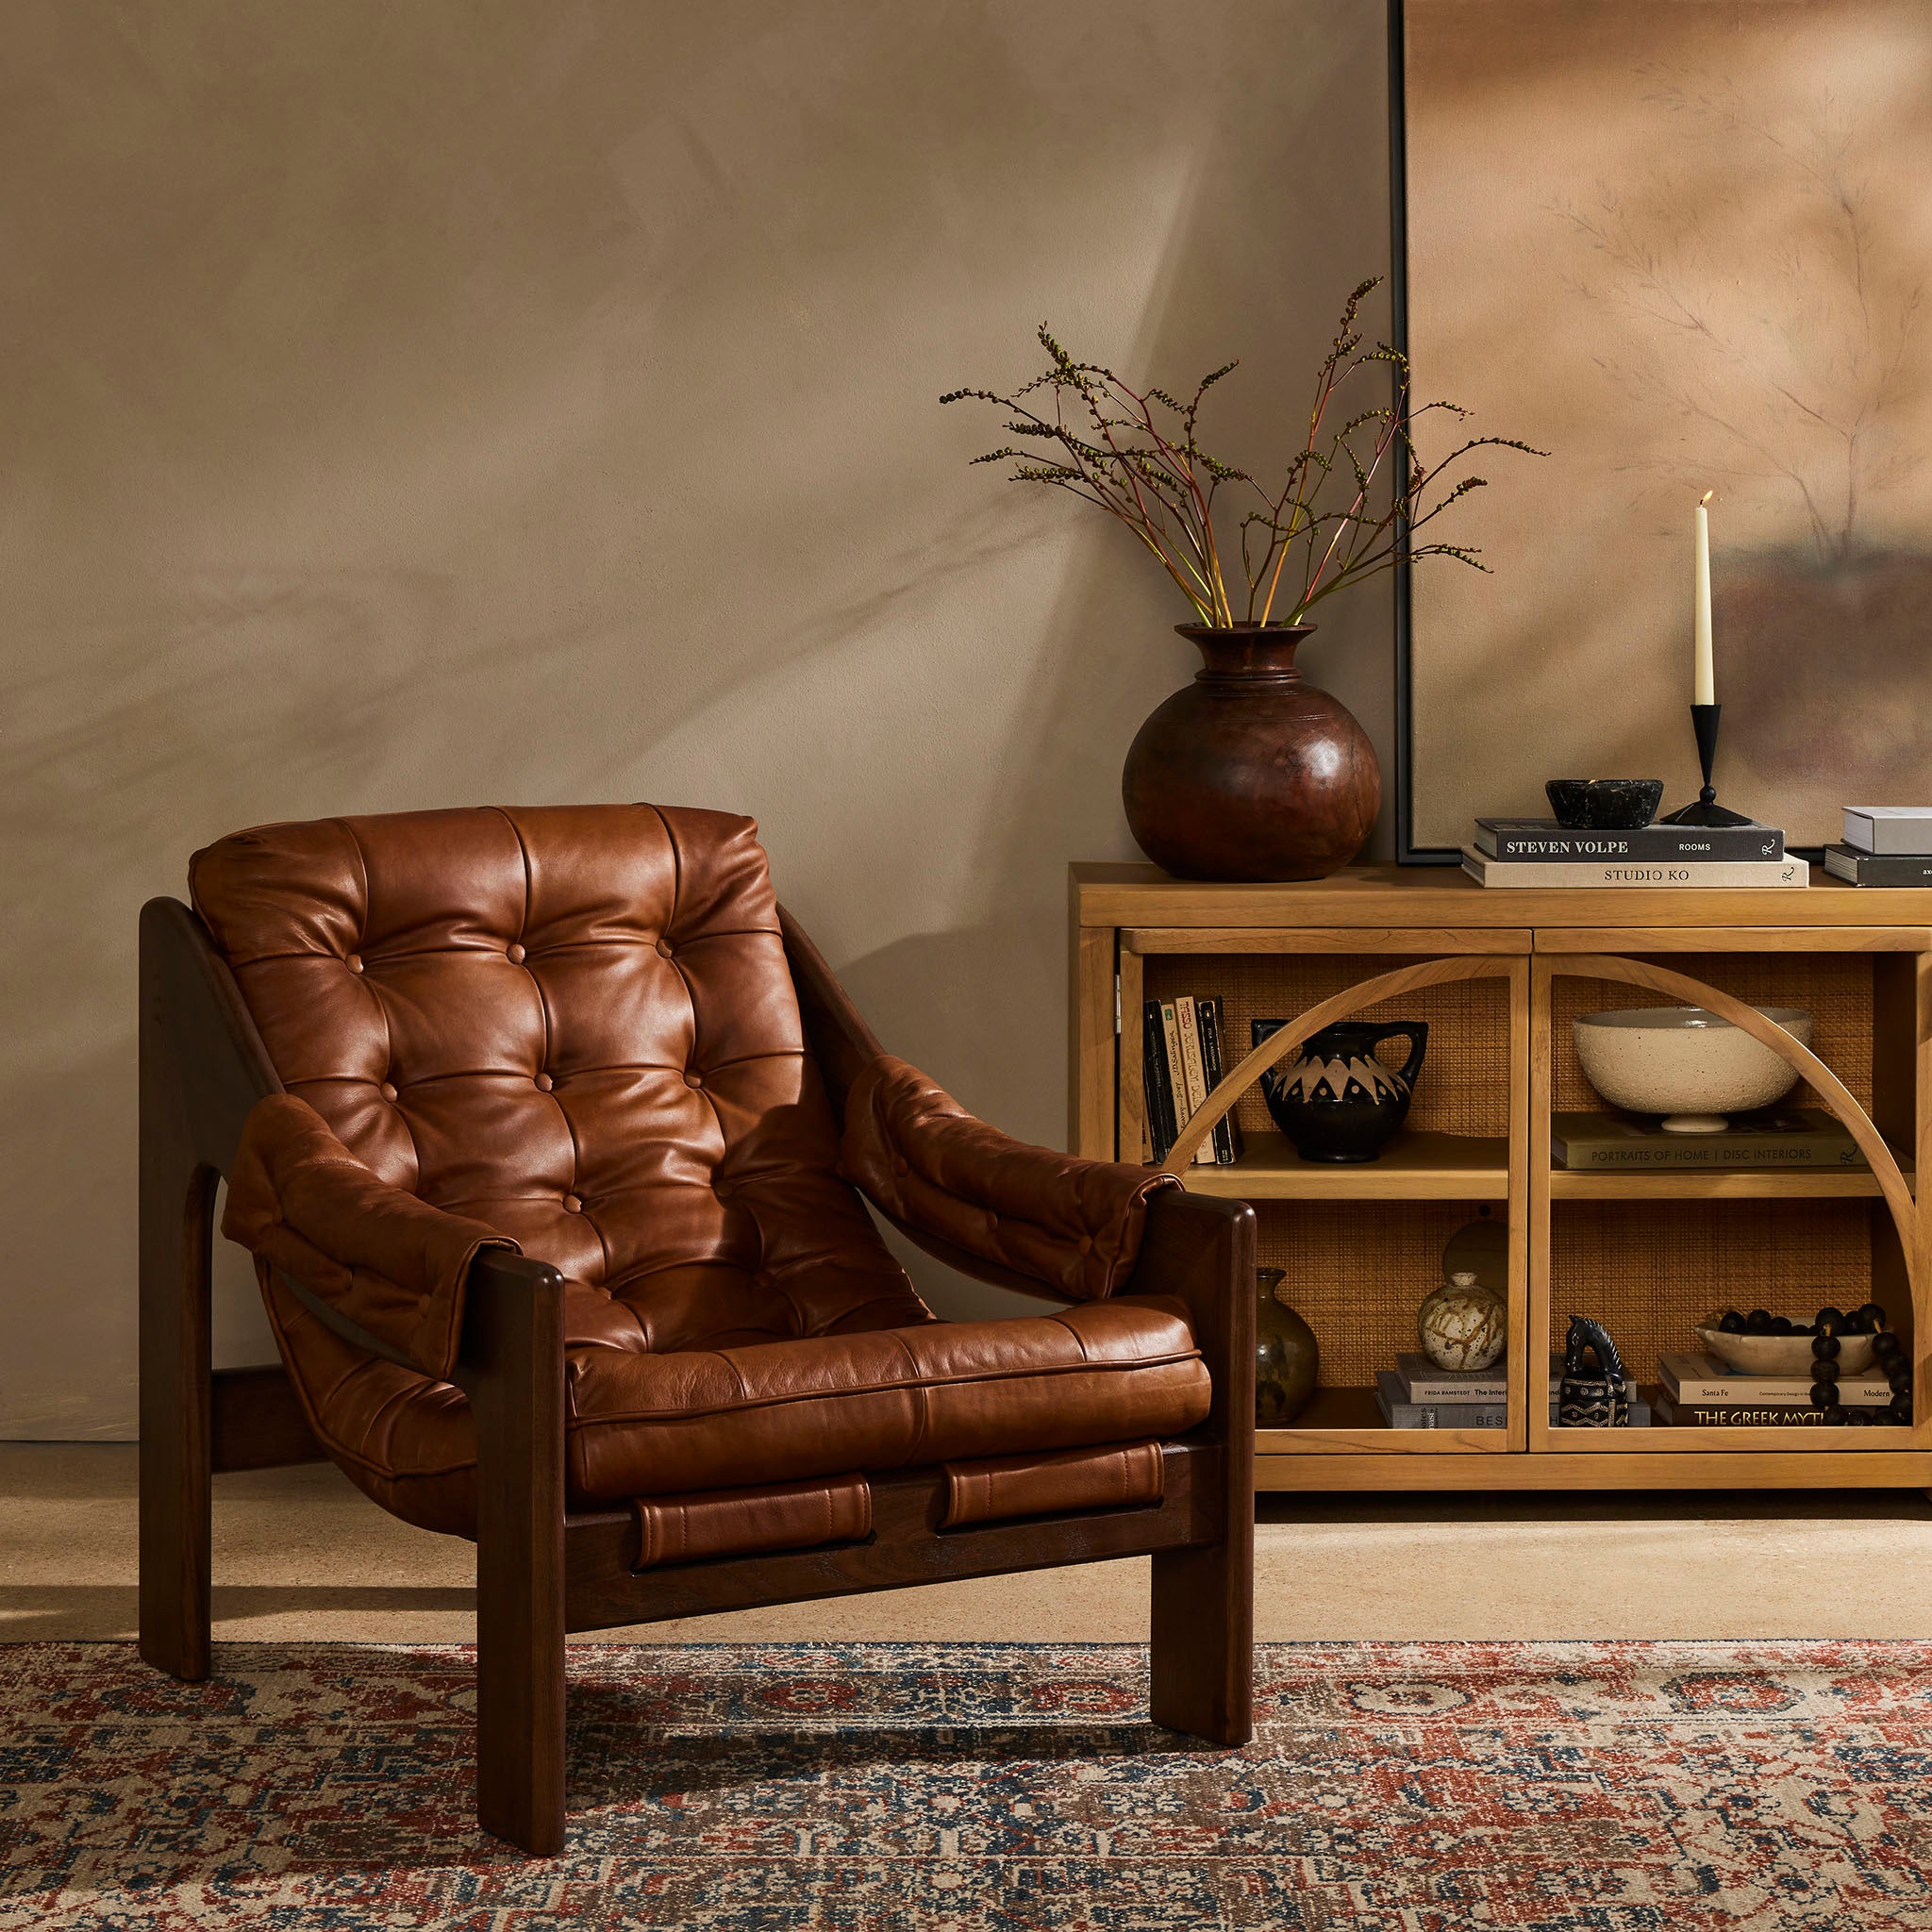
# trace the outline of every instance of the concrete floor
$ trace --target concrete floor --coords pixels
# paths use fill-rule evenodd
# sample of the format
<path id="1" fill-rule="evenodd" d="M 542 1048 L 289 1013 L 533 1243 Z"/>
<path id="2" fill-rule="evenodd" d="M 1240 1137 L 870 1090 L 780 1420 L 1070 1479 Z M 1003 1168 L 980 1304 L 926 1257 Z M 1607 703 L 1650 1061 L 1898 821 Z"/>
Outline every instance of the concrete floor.
<path id="1" fill-rule="evenodd" d="M 1714 1492 L 1682 1501 L 1641 1496 L 1262 1498 L 1257 1541 L 1257 1627 L 1262 1639 L 1932 1637 L 1932 1506 L 1921 1491 L 1802 1493 Z M 471 1546 L 394 1523 L 326 1464 L 216 1478 L 215 1607 L 217 1639 L 454 1642 L 473 1636 Z M 128 1445 L 0 1444 L 0 1639 L 131 1637 L 136 1620 L 135 1451 Z M 597 1633 L 597 1639 L 1138 1641 L 1145 1638 L 1145 1561 L 1125 1561 Z"/>

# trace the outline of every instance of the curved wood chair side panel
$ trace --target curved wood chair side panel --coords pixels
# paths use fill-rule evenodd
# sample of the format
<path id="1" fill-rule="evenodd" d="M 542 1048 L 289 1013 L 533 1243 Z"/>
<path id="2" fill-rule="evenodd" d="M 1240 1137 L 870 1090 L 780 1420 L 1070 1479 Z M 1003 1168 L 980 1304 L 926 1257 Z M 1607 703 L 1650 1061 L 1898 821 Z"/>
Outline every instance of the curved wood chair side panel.
<path id="1" fill-rule="evenodd" d="M 1917 1211 L 1911 1191 L 1888 1144 L 1861 1106 L 1830 1068 L 1786 1029 L 1738 998 L 1691 976 L 1636 958 L 1606 955 L 1564 956 L 1553 971 L 1562 975 L 1612 980 L 1665 993 L 1724 1018 L 1778 1055 L 1810 1083 L 1829 1110 L 1849 1132 L 1870 1164 L 1895 1224 L 1909 1281 L 1916 1291 L 1918 1269 Z"/>
<path id="2" fill-rule="evenodd" d="M 1163 1172 L 1184 1176 L 1198 1147 L 1230 1108 L 1266 1071 L 1321 1029 L 1390 998 L 1430 986 L 1486 977 L 1508 977 L 1513 958 L 1501 955 L 1477 955 L 1429 959 L 1361 981 L 1312 1008 L 1253 1049 L 1217 1086 L 1183 1129 L 1161 1168 Z"/>

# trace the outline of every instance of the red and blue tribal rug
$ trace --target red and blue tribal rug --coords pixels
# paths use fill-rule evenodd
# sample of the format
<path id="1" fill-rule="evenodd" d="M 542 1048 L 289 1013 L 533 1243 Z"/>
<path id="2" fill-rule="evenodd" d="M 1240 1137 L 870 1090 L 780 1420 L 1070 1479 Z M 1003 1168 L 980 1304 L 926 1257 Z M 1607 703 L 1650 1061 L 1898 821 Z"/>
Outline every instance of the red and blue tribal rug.
<path id="1" fill-rule="evenodd" d="M 1243 1752 L 1193 1749 L 1145 1721 L 1145 1651 L 1124 1646 L 956 1645 L 582 1646 L 572 1649 L 570 1845 L 557 1860 L 528 1860 L 471 1825 L 471 1655 L 461 1648 L 219 1645 L 216 1680 L 192 1688 L 156 1674 L 124 1645 L 38 1643 L 0 1651 L 0 1927 L 508 1932 L 598 1926 L 721 1928 L 721 1932 L 1148 1932 L 1217 1927 L 1397 1932 L 1932 1928 L 1932 1644 L 1636 1643 L 1272 1644 L 1259 1652 L 1259 1734 Z"/>

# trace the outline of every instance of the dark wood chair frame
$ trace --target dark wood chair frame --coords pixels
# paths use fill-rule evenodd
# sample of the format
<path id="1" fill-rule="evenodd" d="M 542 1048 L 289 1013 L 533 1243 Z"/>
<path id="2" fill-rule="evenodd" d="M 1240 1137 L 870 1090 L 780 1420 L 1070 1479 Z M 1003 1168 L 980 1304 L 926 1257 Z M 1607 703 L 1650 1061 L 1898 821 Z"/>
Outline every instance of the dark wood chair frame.
<path id="1" fill-rule="evenodd" d="M 1151 1712 L 1156 1723 L 1224 1747 L 1251 1736 L 1255 1215 L 1247 1205 L 1166 1190 L 1150 1200 L 1142 1248 L 1126 1291 L 1181 1298 L 1214 1382 L 1211 1414 L 1196 1430 L 1163 1444 L 1165 1492 L 1159 1504 L 941 1530 L 947 1485 L 937 1467 L 873 1476 L 874 1529 L 864 1541 L 633 1571 L 639 1532 L 629 1510 L 566 1508 L 562 1277 L 542 1261 L 485 1250 L 471 1270 L 457 1382 L 473 1405 L 477 1442 L 477 1814 L 484 1828 L 537 1856 L 558 1852 L 565 1837 L 565 1633 L 1143 1554 L 1152 1555 Z M 210 1370 L 210 1275 L 214 1204 L 252 1106 L 282 1087 L 233 978 L 195 912 L 164 897 L 145 906 L 141 920 L 140 1123 L 140 1649 L 149 1663 L 187 1682 L 206 1680 L 211 1670 L 211 1474 L 324 1458 L 282 1367 Z M 808 1038 L 837 1110 L 878 1044 L 809 941 L 787 916 L 784 936 Z M 1041 1296 L 1041 1287 L 905 1225 L 908 1237 L 962 1274 Z M 322 1320 L 370 1353 L 403 1359 L 292 1281 L 288 1284 Z"/>

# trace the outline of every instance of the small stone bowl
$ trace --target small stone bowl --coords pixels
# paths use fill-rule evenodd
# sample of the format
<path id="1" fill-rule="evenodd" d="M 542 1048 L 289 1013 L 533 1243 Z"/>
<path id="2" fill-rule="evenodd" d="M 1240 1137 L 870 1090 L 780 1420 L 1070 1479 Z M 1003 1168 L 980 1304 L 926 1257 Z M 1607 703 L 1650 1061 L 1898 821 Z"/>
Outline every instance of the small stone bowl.
<path id="1" fill-rule="evenodd" d="M 1558 824 L 1574 829 L 1609 830 L 1637 830 L 1650 824 L 1662 796 L 1662 779 L 1584 779 L 1561 778 L 1545 781 L 1545 791 Z"/>
<path id="2" fill-rule="evenodd" d="M 1700 1326 L 1696 1331 L 1707 1352 L 1740 1374 L 1796 1376 L 1809 1374 L 1813 1365 L 1811 1335 L 1757 1335 L 1730 1332 L 1712 1326 Z M 1842 1376 L 1865 1373 L 1873 1361 L 1875 1341 L 1874 1336 L 1840 1334 L 1837 1368 Z"/>

